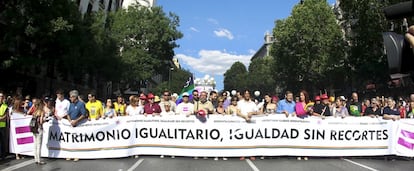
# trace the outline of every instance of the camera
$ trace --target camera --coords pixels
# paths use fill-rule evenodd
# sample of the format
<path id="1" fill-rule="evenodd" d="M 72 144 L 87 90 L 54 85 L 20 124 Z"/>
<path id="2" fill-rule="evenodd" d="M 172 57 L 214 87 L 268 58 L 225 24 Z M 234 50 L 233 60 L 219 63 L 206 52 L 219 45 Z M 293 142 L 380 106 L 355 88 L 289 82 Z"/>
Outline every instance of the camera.
<path id="1" fill-rule="evenodd" d="M 384 45 L 387 57 L 388 64 L 390 75 L 391 73 L 391 78 L 399 76 L 395 75 L 405 75 L 410 73 L 414 71 L 414 55 L 413 50 L 410 46 L 409 42 L 405 39 L 404 35 L 398 34 L 394 32 L 383 32 L 383 37 Z M 388 6 L 383 9 L 385 16 L 388 20 L 397 19 L 402 19 L 408 17 L 414 16 L 413 1 L 408 1 Z"/>

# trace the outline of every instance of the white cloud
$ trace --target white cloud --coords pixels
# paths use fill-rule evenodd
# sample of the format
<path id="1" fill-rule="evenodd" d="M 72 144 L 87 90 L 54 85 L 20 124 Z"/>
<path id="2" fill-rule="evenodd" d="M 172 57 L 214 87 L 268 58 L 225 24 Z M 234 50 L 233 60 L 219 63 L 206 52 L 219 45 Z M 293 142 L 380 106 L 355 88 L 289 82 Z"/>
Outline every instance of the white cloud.
<path id="1" fill-rule="evenodd" d="M 217 20 L 213 18 L 208 18 L 207 21 L 215 25 L 219 25 L 219 24 L 218 20 Z"/>
<path id="2" fill-rule="evenodd" d="M 234 37 L 232 33 L 228 30 L 226 29 L 221 28 L 219 29 L 214 31 L 215 35 L 219 37 L 225 37 L 229 39 L 230 40 L 234 39 Z"/>
<path id="3" fill-rule="evenodd" d="M 177 54 L 176 57 L 181 61 L 185 63 L 193 69 L 197 71 L 205 74 L 216 75 L 222 76 L 234 63 L 238 61 L 244 63 L 247 69 L 250 62 L 250 60 L 253 54 L 240 55 L 232 54 L 225 52 L 225 50 L 221 51 L 217 50 L 202 50 L 198 53 L 199 57 L 194 57 L 183 54 Z"/>
<path id="4" fill-rule="evenodd" d="M 196 32 L 201 32 L 199 30 L 194 27 L 190 27 L 190 30 Z"/>

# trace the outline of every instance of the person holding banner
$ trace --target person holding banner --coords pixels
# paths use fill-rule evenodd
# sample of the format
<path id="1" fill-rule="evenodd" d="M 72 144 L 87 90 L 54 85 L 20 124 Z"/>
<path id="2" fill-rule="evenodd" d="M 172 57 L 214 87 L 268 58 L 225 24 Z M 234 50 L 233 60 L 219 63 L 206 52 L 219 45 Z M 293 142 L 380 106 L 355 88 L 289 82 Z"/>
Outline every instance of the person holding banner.
<path id="1" fill-rule="evenodd" d="M 82 121 L 87 118 L 87 112 L 85 107 L 85 103 L 79 100 L 79 93 L 77 90 L 73 90 L 69 92 L 70 102 L 71 100 L 70 106 L 68 112 L 68 120 L 73 127 L 75 127 Z M 74 158 L 73 161 L 75 161 L 75 162 L 79 160 L 79 158 Z M 66 160 L 71 160 L 70 158 L 66 158 Z"/>
<path id="2" fill-rule="evenodd" d="M 63 118 L 67 117 L 68 112 L 70 104 L 69 100 L 65 99 L 64 96 L 64 91 L 60 89 L 56 91 L 56 93 L 57 97 L 55 103 L 55 110 L 54 115 L 57 120 L 61 120 Z"/>
<path id="3" fill-rule="evenodd" d="M 285 114 L 287 118 L 290 115 L 296 116 L 295 109 L 295 105 L 296 105 L 294 101 L 293 100 L 293 93 L 290 91 L 286 91 L 285 95 L 285 99 L 279 101 L 277 105 L 277 108 L 276 113 L 278 113 Z"/>
<path id="4" fill-rule="evenodd" d="M 240 109 L 240 113 L 238 113 L 238 115 L 246 120 L 246 122 L 251 122 L 251 119 L 252 115 L 257 115 L 258 113 L 256 105 L 251 99 L 250 97 L 250 93 L 247 89 L 243 94 L 243 99 L 237 102 L 237 107 L 238 105 Z M 250 160 L 254 160 L 256 159 L 253 155 L 252 157 L 251 155 Z M 241 159 L 239 160 L 243 160 L 246 158 L 243 156 L 239 158 Z"/>
<path id="5" fill-rule="evenodd" d="M 5 102 L 5 95 L 2 93 L 0 93 L 0 138 L 1 136 L 0 143 L 0 156 L 2 160 L 6 157 L 7 151 L 7 139 L 8 141 L 7 134 L 7 129 L 6 125 L 8 109 L 8 105 Z"/>
<path id="6" fill-rule="evenodd" d="M 101 101 L 97 99 L 96 98 L 96 93 L 92 92 L 91 91 L 88 95 L 88 101 L 85 105 L 87 110 L 88 110 L 89 115 L 88 116 L 88 120 L 97 120 L 103 117 L 104 117 L 103 109 L 103 105 Z"/>
<path id="7" fill-rule="evenodd" d="M 331 114 L 329 106 L 329 98 L 327 94 L 322 94 L 320 97 L 320 98 L 322 101 L 321 105 L 315 105 L 312 112 L 312 116 L 317 116 L 322 118 L 323 119 L 327 116 L 331 116 Z"/>
<path id="8" fill-rule="evenodd" d="M 40 99 L 38 99 L 34 102 L 33 107 L 34 110 L 32 114 L 31 112 L 33 118 L 36 118 L 37 123 L 38 127 L 36 131 L 35 129 L 33 132 L 34 138 L 34 155 L 35 163 L 39 165 L 43 165 L 46 164 L 46 163 L 40 160 L 41 155 L 41 151 L 43 132 L 43 123 L 45 119 L 45 109 L 44 111 L 45 103 Z"/>
<path id="9" fill-rule="evenodd" d="M 393 120 L 393 121 L 401 119 L 400 118 L 400 113 L 398 108 L 397 108 L 395 100 L 391 97 L 390 96 L 387 100 L 387 105 L 383 110 L 383 119 L 389 120 Z"/>
<path id="10" fill-rule="evenodd" d="M 192 114 L 194 113 L 194 104 L 190 103 L 189 100 L 189 93 L 185 92 L 184 92 L 182 96 L 182 100 L 183 100 L 181 103 L 177 105 L 176 114 L 179 115 L 186 115 L 188 117 Z"/>

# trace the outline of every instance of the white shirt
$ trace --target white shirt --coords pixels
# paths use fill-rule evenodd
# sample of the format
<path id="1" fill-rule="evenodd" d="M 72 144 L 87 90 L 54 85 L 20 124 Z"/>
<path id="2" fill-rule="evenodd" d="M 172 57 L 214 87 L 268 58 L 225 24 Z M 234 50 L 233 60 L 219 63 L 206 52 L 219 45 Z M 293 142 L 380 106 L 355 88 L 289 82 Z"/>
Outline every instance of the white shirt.
<path id="1" fill-rule="evenodd" d="M 174 112 L 176 111 L 176 106 L 175 102 L 174 102 L 170 100 L 171 101 L 164 101 L 160 102 L 159 107 L 160 105 L 161 111 L 165 111 L 165 106 L 163 106 L 167 103 L 171 104 L 170 105 L 170 110 Z"/>
<path id="2" fill-rule="evenodd" d="M 163 111 L 159 114 L 162 116 L 165 116 L 174 115 L 176 114 L 172 111 L 166 112 L 167 111 Z"/>
<path id="3" fill-rule="evenodd" d="M 176 114 L 182 115 L 186 115 L 193 114 L 194 110 L 194 104 L 187 102 L 189 103 L 185 103 L 183 102 L 179 104 L 178 103 L 176 110 Z"/>
<path id="4" fill-rule="evenodd" d="M 144 113 L 144 109 L 143 106 L 136 106 L 135 108 L 130 105 L 128 105 L 126 109 L 126 113 L 129 115 L 139 115 Z"/>
<path id="5" fill-rule="evenodd" d="M 69 100 L 65 99 L 64 99 L 61 101 L 60 99 L 56 99 L 55 104 L 55 111 L 57 116 L 61 118 L 67 115 L 68 113 L 69 108 L 70 104 Z"/>
<path id="6" fill-rule="evenodd" d="M 252 101 L 251 100 L 247 101 L 244 99 L 243 99 L 239 101 L 238 100 L 237 105 L 240 109 L 242 115 L 247 116 L 249 112 L 253 112 L 257 111 L 257 107 L 255 103 Z"/>

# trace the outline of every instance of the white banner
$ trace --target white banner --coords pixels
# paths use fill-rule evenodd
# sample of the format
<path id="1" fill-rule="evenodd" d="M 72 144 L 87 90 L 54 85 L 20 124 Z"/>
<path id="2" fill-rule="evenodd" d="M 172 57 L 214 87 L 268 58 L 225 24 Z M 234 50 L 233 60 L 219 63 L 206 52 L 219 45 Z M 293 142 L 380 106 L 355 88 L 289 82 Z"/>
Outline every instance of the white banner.
<path id="1" fill-rule="evenodd" d="M 412 156 L 413 152 L 414 136 L 412 125 L 413 121 L 389 121 L 370 117 L 328 118 L 323 120 L 319 118 L 287 118 L 283 115 L 258 116 L 253 118 L 251 123 L 247 123 L 242 119 L 236 116 L 211 115 L 204 124 L 193 116 L 187 118 L 181 115 L 157 117 L 143 115 L 119 117 L 109 119 L 85 122 L 76 127 L 72 127 L 67 120 L 58 121 L 54 120 L 44 124 L 42 156 L 61 158 L 72 157 L 83 158 L 101 158 L 124 157 L 134 155 L 156 155 L 197 156 L 277 156 L 281 155 L 308 156 L 366 156 L 395 154 L 406 156 Z M 19 114 L 13 114 L 11 128 L 13 152 L 18 153 L 31 151 L 34 147 L 28 135 L 32 134 L 21 130 L 31 120 Z M 404 130 L 401 136 L 397 135 L 397 128 Z M 399 140 L 403 136 L 404 142 Z"/>

